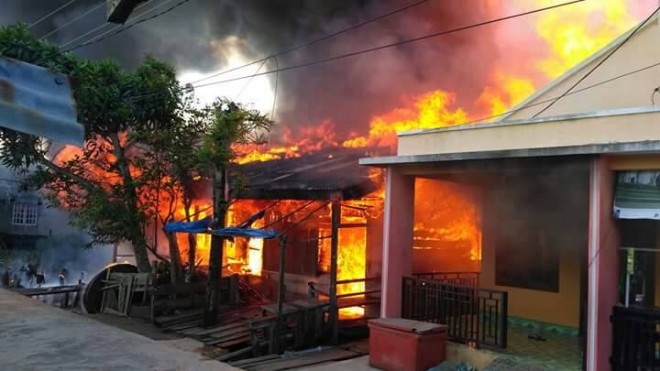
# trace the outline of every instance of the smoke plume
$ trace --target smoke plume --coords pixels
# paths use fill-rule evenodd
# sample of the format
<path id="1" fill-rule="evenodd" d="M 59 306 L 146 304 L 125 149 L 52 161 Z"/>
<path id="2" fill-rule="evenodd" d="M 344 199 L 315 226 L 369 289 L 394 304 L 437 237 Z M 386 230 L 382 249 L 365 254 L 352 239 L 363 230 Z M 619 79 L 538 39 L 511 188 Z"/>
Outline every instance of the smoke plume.
<path id="1" fill-rule="evenodd" d="M 314 126 L 328 120 L 338 135 L 363 134 L 368 130 L 370 117 L 401 105 L 402 99 L 438 89 L 454 92 L 456 106 L 472 108 L 488 84 L 497 84 L 493 77 L 514 71 L 535 81 L 549 81 L 531 61 L 548 55 L 548 46 L 536 35 L 534 15 L 333 62 L 280 73 L 277 110 L 279 127 Z M 135 68 L 147 54 L 170 61 L 181 71 L 211 72 L 223 68 L 236 49 L 247 60 L 260 58 L 366 20 L 411 3 L 405 0 L 315 1 L 295 0 L 192 0 L 170 12 L 101 42 L 75 50 L 80 56 L 98 59 L 113 58 L 129 69 Z M 432 0 L 413 8 L 331 39 L 277 58 L 280 68 L 407 39 L 554 4 L 562 1 L 476 0 Z M 0 18 L 2 24 L 24 21 L 30 23 L 66 1 L 49 1 L 5 0 Z M 104 23 L 105 6 L 52 35 L 49 40 L 60 45 Z M 36 35 L 44 35 L 97 5 L 100 0 L 82 0 L 34 28 Z M 635 1 L 635 12 L 647 9 Z M 177 3 L 173 1 L 158 10 L 162 11 Z M 624 0 L 608 0 L 603 3 L 624 3 Z M 155 5 L 162 0 L 150 0 Z M 271 62 L 265 68 L 275 68 Z"/>

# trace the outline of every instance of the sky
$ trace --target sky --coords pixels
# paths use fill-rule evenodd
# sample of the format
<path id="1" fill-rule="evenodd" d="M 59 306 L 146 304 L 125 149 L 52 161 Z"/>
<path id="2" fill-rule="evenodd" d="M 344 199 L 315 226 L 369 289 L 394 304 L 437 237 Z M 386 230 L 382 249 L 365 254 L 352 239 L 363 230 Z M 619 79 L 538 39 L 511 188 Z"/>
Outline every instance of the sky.
<path id="1" fill-rule="evenodd" d="M 279 129 L 315 126 L 329 122 L 339 135 L 362 134 L 369 130 L 369 122 L 376 115 L 410 104 L 414 97 L 439 89 L 453 93 L 455 106 L 471 109 L 487 87 L 504 83 L 503 75 L 531 80 L 536 90 L 551 79 L 531 61 L 547 59 L 553 53 L 551 44 L 538 26 L 551 18 L 542 13 L 505 22 L 328 63 L 196 89 L 197 96 L 205 103 L 220 95 L 240 101 L 269 114 L 274 106 Z M 67 49 L 77 47 L 73 52 L 83 57 L 96 59 L 113 58 L 130 71 L 148 55 L 168 61 L 175 66 L 183 83 L 195 82 L 202 78 L 267 56 L 416 2 L 411 0 L 152 0 L 135 11 L 124 32 L 88 45 L 80 45 L 104 33 L 113 34 L 116 26 L 105 22 L 104 0 L 76 0 L 62 11 L 32 27 L 35 34 Z M 401 12 L 347 33 L 279 57 L 204 81 L 205 83 L 249 76 L 255 73 L 317 60 L 550 5 L 559 4 L 563 0 L 428 0 Z M 608 40 L 641 18 L 653 7 L 657 6 L 657 0 L 587 0 L 582 3 L 553 11 L 562 23 L 576 23 L 594 33 L 605 33 Z M 31 24 L 71 0 L 1 0 L 0 25 L 22 22 Z M 625 27 L 616 28 L 619 18 L 612 18 L 620 11 L 626 13 Z M 130 23 L 166 11 L 166 13 L 134 26 Z M 556 19 L 551 27 L 559 27 Z"/>

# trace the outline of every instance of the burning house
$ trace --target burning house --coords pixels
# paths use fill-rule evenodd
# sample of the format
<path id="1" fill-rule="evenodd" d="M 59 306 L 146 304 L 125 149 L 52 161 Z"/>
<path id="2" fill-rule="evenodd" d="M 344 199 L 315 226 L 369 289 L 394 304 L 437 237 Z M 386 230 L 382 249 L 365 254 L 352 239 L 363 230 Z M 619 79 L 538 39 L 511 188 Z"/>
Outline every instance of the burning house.
<path id="1" fill-rule="evenodd" d="M 397 155 L 360 159 L 361 164 L 386 169 L 384 223 L 382 316 L 411 318 L 448 324 L 449 338 L 478 346 L 504 348 L 510 335 L 522 330 L 529 339 L 547 341 L 543 347 L 573 344 L 572 362 L 560 363 L 556 354 L 540 359 L 555 369 L 583 368 L 589 370 L 651 368 L 658 366 L 659 281 L 658 258 L 658 180 L 660 144 L 657 127 L 660 112 L 651 99 L 658 91 L 657 64 L 660 54 L 653 46 L 660 34 L 657 16 L 626 34 L 526 100 L 497 122 L 399 133 Z M 474 227 L 479 230 L 480 264 L 477 271 L 455 274 L 415 275 L 421 183 L 477 195 L 470 200 L 479 217 Z M 439 220 L 434 228 L 442 229 L 450 220 Z"/>

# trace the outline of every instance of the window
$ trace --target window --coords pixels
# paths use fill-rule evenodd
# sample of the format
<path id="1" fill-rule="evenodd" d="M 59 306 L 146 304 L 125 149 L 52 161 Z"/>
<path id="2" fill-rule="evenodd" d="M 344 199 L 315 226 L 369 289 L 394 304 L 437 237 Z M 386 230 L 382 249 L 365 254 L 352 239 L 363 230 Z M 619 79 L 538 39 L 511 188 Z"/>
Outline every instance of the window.
<path id="1" fill-rule="evenodd" d="M 13 206 L 12 217 L 12 224 L 16 226 L 37 226 L 38 205 L 35 203 L 15 202 Z"/>

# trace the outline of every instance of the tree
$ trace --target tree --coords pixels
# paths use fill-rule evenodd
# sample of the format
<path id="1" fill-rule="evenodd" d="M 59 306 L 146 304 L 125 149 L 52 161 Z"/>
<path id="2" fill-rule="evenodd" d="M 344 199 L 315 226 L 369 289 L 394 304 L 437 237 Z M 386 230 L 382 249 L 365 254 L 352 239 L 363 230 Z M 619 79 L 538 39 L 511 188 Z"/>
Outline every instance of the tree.
<path id="1" fill-rule="evenodd" d="M 229 191 L 227 175 L 231 160 L 235 158 L 236 154 L 234 145 L 259 144 L 265 141 L 265 135 L 271 128 L 274 123 L 264 115 L 255 110 L 251 110 L 225 99 L 219 99 L 206 109 L 211 119 L 208 123 L 203 135 L 197 158 L 199 171 L 213 179 L 214 194 L 214 228 L 221 228 L 225 226 L 225 217 L 233 196 L 242 190 L 238 183 L 242 179 L 238 177 L 231 188 L 233 195 Z M 207 287 L 206 305 L 202 322 L 207 326 L 217 323 L 219 311 L 220 283 L 222 274 L 222 250 L 223 240 L 218 236 L 213 235 L 209 263 L 209 271 Z"/>
<path id="2" fill-rule="evenodd" d="M 39 40 L 24 25 L 0 27 L 0 56 L 14 58 L 70 75 L 78 113 L 78 120 L 85 126 L 86 138 L 83 149 L 67 148 L 68 157 L 49 157 L 50 143 L 40 138 L 6 129 L 0 129 L 0 158 L 3 164 L 14 169 L 32 169 L 31 182 L 49 191 L 50 199 L 54 204 L 65 206 L 72 214 L 74 222 L 89 231 L 95 243 L 109 244 L 127 240 L 133 245 L 139 270 L 145 272 L 150 270 L 148 250 L 158 256 L 155 246 L 150 246 L 145 236 L 145 229 L 154 212 L 153 198 L 149 196 L 153 174 L 144 170 L 147 166 L 139 150 L 134 150 L 135 143 L 129 138 L 133 132 L 165 132 L 180 123 L 183 94 L 172 68 L 166 64 L 149 58 L 134 72 L 123 71 L 116 62 L 82 60 L 69 53 L 62 52 L 55 46 Z"/>

